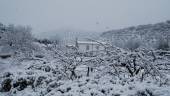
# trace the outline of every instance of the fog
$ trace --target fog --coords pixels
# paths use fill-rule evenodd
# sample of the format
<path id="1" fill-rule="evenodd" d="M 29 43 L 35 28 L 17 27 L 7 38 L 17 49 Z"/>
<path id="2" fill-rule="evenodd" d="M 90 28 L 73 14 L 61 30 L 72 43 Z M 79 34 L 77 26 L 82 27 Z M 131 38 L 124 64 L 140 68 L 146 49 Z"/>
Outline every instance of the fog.
<path id="1" fill-rule="evenodd" d="M 7 24 L 28 25 L 32 27 L 33 29 L 33 33 L 36 35 L 43 35 L 44 32 L 51 32 L 48 34 L 52 34 L 55 30 L 67 29 L 80 30 L 94 32 L 100 32 L 113 29 L 117 29 L 130 26 L 138 25 L 142 24 L 155 23 L 163 21 L 170 19 L 170 0 L 0 0 L 0 22 Z"/>

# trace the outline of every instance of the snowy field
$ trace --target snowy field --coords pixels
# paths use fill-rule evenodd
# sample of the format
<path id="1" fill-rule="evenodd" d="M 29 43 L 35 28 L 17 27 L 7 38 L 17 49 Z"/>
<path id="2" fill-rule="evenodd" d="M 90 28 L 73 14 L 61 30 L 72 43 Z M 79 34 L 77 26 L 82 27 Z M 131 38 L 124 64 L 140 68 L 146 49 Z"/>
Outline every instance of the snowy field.
<path id="1" fill-rule="evenodd" d="M 138 75 L 131 76 L 125 68 L 117 67 L 120 74 L 117 74 L 115 70 L 110 66 L 107 66 L 112 63 L 118 63 L 115 59 L 117 55 L 122 56 L 120 62 L 126 62 L 125 58 L 130 59 L 132 58 L 124 57 L 128 54 L 132 54 L 131 52 L 127 52 L 121 49 L 112 50 L 112 56 L 108 55 L 103 56 L 83 58 L 81 64 L 77 63 L 81 60 L 74 59 L 71 57 L 66 56 L 64 57 L 56 57 L 51 50 L 46 52 L 46 56 L 42 58 L 37 58 L 37 57 L 29 59 L 29 58 L 25 59 L 21 58 L 17 61 L 12 58 L 5 59 L 1 59 L 1 79 L 0 77 L 1 89 L 0 96 L 169 96 L 170 92 L 170 75 L 169 71 L 159 71 L 167 73 L 162 75 L 162 78 L 159 77 L 159 74 L 149 73 L 145 78 L 141 79 L 141 75 L 144 70 L 141 70 Z M 164 61 L 166 64 L 168 59 L 160 59 L 163 58 L 157 55 L 158 60 L 154 62 L 163 63 Z M 148 62 L 142 61 L 138 57 L 136 64 L 143 64 Z M 73 68 L 75 64 L 76 68 L 74 72 L 75 72 L 76 76 L 74 76 L 69 68 Z M 68 61 L 71 60 L 76 60 L 69 64 L 73 65 L 67 65 L 64 60 Z M 93 68 L 93 71 L 91 71 L 87 77 L 88 67 Z M 153 59 L 151 55 L 144 59 Z M 150 74 L 157 75 L 152 77 Z M 102 59 L 102 63 L 101 64 L 100 59 Z M 114 61 L 108 61 L 112 59 Z M 17 66 L 15 63 L 19 63 Z M 154 63 L 152 62 L 148 61 L 150 63 Z M 136 65 L 139 67 L 140 67 L 140 65 Z M 118 53 L 114 53 L 114 51 Z M 153 71 L 152 69 L 149 70 Z"/>

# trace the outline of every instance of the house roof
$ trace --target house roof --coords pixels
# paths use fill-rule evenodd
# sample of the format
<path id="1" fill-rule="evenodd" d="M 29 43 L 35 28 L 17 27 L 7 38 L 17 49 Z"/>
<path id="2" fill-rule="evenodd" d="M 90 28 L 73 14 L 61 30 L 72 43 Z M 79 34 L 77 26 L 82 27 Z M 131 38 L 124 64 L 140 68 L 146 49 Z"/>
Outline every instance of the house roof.
<path id="1" fill-rule="evenodd" d="M 98 44 L 102 43 L 103 44 L 107 44 L 104 42 L 99 42 L 101 43 L 90 41 L 77 41 L 79 45 L 80 44 Z"/>

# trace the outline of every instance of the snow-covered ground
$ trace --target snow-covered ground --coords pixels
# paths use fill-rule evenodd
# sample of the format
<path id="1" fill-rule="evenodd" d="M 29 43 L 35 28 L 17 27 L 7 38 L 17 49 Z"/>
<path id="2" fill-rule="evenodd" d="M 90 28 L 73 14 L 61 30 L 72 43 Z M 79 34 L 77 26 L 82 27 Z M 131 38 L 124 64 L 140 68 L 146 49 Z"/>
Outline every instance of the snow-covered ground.
<path id="1" fill-rule="evenodd" d="M 117 64 L 118 62 L 116 62 L 118 57 L 122 57 L 119 62 L 126 62 L 128 60 L 133 61 L 133 55 L 138 53 L 122 51 L 121 53 L 121 49 L 116 49 L 111 51 L 111 54 L 115 54 L 107 56 L 103 54 L 105 56 L 91 57 L 84 57 L 82 61 L 84 63 L 80 63 L 80 60 L 76 60 L 74 55 L 70 57 L 64 54 L 56 55 L 55 52 L 60 52 L 49 49 L 51 48 L 44 48 L 44 52 L 42 58 L 35 57 L 29 58 L 22 58 L 16 59 L 18 58 L 11 57 L 7 59 L 0 59 L 0 74 L 1 72 L 0 79 L 0 96 L 170 96 L 170 75 L 169 71 L 160 78 L 159 76 L 151 76 L 148 74 L 142 81 L 140 74 L 138 75 L 130 76 L 127 70 L 122 68 L 117 67 L 119 74 L 116 74 L 112 66 L 108 64 Z M 137 57 L 137 64 L 140 64 L 145 67 L 143 64 L 147 65 L 148 63 L 153 63 L 153 61 L 148 61 L 147 63 L 144 59 L 152 60 L 152 57 L 147 55 L 145 59 L 141 58 L 143 59 Z M 164 63 L 170 62 L 166 59 L 162 59 L 162 57 L 157 56 L 158 60 L 154 63 L 160 63 L 166 62 Z M 74 74 L 70 74 L 76 65 L 75 71 L 76 75 L 78 75 L 73 78 L 69 78 Z M 87 75 L 88 67 L 93 68 L 90 72 L 88 76 Z M 151 71 L 156 67 L 151 66 Z M 169 68 L 168 64 L 166 68 Z M 160 71 L 164 74 L 165 72 Z M 138 65 L 137 68 L 141 66 Z M 142 54 L 138 54 L 137 56 Z M 154 75 L 154 73 L 150 73 Z M 156 72 L 158 71 L 153 71 Z"/>

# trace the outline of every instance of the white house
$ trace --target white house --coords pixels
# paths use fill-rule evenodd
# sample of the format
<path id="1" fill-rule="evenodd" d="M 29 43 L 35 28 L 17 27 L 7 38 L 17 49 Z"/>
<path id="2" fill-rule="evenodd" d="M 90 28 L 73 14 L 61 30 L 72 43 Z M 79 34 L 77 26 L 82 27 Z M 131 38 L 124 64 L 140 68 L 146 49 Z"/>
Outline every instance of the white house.
<path id="1" fill-rule="evenodd" d="M 80 52 L 95 52 L 100 51 L 105 49 L 103 45 L 102 44 L 106 44 L 104 42 L 101 44 L 100 43 L 91 41 L 77 41 L 77 45 L 76 45 L 78 48 Z"/>

